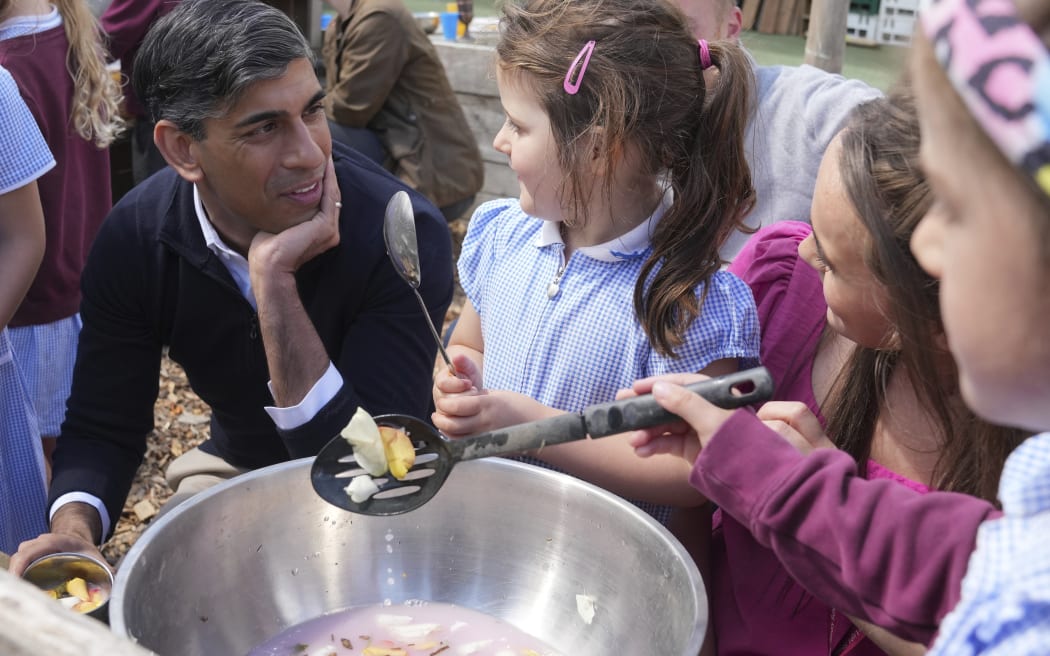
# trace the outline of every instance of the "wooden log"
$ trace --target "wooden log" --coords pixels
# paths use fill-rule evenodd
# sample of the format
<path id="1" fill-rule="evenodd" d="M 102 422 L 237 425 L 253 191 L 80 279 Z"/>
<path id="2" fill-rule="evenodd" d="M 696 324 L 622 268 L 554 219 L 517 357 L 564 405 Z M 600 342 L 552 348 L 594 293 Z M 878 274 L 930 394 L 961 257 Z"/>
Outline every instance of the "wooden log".
<path id="1" fill-rule="evenodd" d="M 776 26 L 776 34 L 791 35 L 796 35 L 798 32 L 799 16 L 800 12 L 799 7 L 800 3 L 799 0 L 783 0 L 778 11 Z"/>
<path id="2" fill-rule="evenodd" d="M 764 0 L 763 5 L 758 20 L 758 26 L 757 31 L 768 34 L 774 34 L 776 31 L 776 20 L 783 0 Z"/>
<path id="3" fill-rule="evenodd" d="M 755 26 L 756 22 L 762 2 L 762 0 L 744 0 L 742 20 L 742 30 L 752 30 Z"/>
<path id="4" fill-rule="evenodd" d="M 139 656 L 148 656 L 153 653 L 113 633 L 102 622 L 74 612 L 62 606 L 30 584 L 12 575 L 4 569 L 0 571 L 0 654 L 7 656 Z"/>
<path id="5" fill-rule="evenodd" d="M 805 50 L 804 62 L 808 64 L 832 73 L 841 73 L 844 59 L 848 3 L 838 0 L 813 0 Z"/>

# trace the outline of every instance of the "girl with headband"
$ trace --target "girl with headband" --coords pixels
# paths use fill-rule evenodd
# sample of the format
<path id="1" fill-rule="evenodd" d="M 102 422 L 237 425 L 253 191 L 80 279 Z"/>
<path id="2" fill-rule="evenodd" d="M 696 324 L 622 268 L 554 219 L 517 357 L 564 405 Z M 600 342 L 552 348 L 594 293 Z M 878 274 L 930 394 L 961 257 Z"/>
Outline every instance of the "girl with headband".
<path id="1" fill-rule="evenodd" d="M 922 159 L 938 201 L 914 235 L 911 247 L 923 266 L 941 281 L 943 314 L 949 344 L 958 363 L 963 398 L 981 417 L 1033 431 L 1050 431 L 1050 341 L 1045 337 L 1050 320 L 1050 53 L 1050 8 L 1044 0 L 942 0 L 928 4 L 922 14 L 922 31 L 912 61 L 924 137 Z M 998 491 L 1005 516 L 982 525 L 963 581 L 961 602 L 944 621 L 931 655 L 997 654 L 1046 654 L 1050 643 L 1050 432 L 1028 438 L 1008 459 Z"/>

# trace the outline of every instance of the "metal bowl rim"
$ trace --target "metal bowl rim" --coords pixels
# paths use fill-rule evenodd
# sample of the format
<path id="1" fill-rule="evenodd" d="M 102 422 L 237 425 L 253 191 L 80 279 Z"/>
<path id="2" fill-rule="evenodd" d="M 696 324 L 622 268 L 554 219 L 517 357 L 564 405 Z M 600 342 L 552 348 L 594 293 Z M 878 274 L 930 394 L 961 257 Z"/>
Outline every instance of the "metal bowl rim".
<path id="1" fill-rule="evenodd" d="M 124 592 L 132 569 L 157 534 L 181 515 L 230 489 L 240 487 L 258 479 L 271 476 L 281 471 L 302 468 L 304 476 L 308 478 L 314 457 L 307 457 L 261 468 L 237 476 L 198 493 L 161 517 L 156 523 L 148 527 L 128 551 L 118 569 L 109 599 L 109 623 L 111 631 L 121 636 L 132 638 L 124 620 Z M 632 503 L 602 488 L 569 475 L 526 463 L 497 457 L 459 463 L 453 472 L 476 467 L 492 467 L 528 471 L 537 478 L 538 485 L 545 479 L 560 484 L 578 488 L 581 492 L 595 495 L 649 526 L 684 565 L 689 579 L 689 586 L 699 607 L 707 607 L 706 591 L 697 566 L 682 544 L 661 524 Z M 691 653 L 700 649 L 707 628 L 700 625 L 693 628 L 685 653 Z"/>

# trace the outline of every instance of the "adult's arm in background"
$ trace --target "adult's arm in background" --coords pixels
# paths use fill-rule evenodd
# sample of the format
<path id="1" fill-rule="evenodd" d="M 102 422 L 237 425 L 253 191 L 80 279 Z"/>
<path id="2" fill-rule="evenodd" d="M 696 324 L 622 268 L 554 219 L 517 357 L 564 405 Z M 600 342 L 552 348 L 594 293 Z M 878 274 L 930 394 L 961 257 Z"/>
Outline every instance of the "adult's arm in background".
<path id="1" fill-rule="evenodd" d="M 337 51 L 334 43 L 325 43 L 325 65 L 333 70 L 327 70 L 328 88 L 324 103 L 327 116 L 338 124 L 356 128 L 365 128 L 383 106 L 408 62 L 409 44 L 397 17 L 384 11 L 375 11 L 351 20 L 345 27 L 341 37 L 341 48 Z M 336 34 L 337 26 L 331 28 L 326 38 L 331 40 Z"/>

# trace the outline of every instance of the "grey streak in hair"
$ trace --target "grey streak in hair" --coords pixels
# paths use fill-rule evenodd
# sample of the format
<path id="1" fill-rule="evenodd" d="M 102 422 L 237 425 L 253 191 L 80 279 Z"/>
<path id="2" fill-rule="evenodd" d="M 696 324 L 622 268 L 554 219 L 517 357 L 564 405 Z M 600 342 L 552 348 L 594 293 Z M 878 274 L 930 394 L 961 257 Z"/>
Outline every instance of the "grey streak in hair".
<path id="1" fill-rule="evenodd" d="M 292 20 L 280 11 L 258 0 L 187 0 L 151 27 L 135 60 L 132 83 L 136 92 L 154 121 L 168 120 L 198 141 L 205 137 L 204 120 L 223 116 L 248 88 L 256 82 L 281 77 L 292 61 L 304 58 L 313 63 L 314 55 L 309 43 Z"/>

